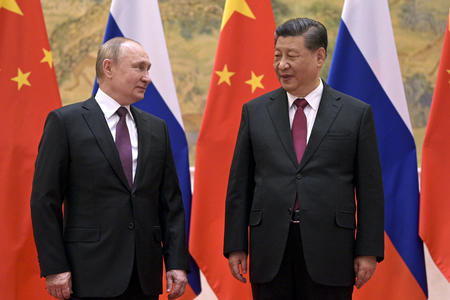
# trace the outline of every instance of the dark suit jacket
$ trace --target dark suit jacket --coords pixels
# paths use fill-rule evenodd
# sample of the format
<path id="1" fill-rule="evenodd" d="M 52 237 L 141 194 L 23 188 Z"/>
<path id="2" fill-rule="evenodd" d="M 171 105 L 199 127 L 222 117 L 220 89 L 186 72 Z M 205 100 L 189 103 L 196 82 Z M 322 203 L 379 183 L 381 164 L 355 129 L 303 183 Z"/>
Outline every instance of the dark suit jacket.
<path id="1" fill-rule="evenodd" d="M 226 204 L 224 254 L 239 250 L 248 251 L 248 227 L 250 227 L 250 280 L 255 283 L 270 282 L 279 270 L 287 239 L 295 199 L 298 194 L 301 220 L 299 224 L 307 269 L 312 279 L 317 283 L 335 286 L 351 286 L 354 282 L 353 260 L 357 256 L 377 256 L 381 261 L 384 251 L 384 201 L 381 171 L 374 122 L 370 106 L 354 98 L 339 92 L 324 84 L 323 94 L 309 141 L 300 165 L 297 161 L 290 130 L 286 92 L 281 88 L 261 96 L 243 106 L 241 123 L 230 173 Z M 357 211 L 358 225 L 355 238 L 356 221 L 354 217 Z M 359 199 L 356 207 L 355 196 Z"/>
<path id="2" fill-rule="evenodd" d="M 164 255 L 166 269 L 188 269 L 188 259 L 185 239 L 184 212 L 166 124 L 160 119 L 133 107 L 131 109 L 138 133 L 138 158 L 134 184 L 130 189 L 123 171 L 118 152 L 102 111 L 96 101 L 92 98 L 84 102 L 66 106 L 51 112 L 47 118 L 37 157 L 31 200 L 32 221 L 42 276 L 71 271 L 74 294 L 80 297 L 113 297 L 122 293 L 127 288 L 135 260 L 143 291 L 147 294 L 157 294 L 162 292 L 162 259 Z M 64 202 L 64 217 L 61 209 Z"/>

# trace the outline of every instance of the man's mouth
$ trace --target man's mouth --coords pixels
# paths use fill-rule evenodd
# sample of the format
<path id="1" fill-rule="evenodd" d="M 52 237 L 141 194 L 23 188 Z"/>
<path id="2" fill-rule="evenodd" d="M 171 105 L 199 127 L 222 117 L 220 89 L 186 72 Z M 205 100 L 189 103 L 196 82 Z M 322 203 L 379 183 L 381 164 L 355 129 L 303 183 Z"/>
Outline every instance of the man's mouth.
<path id="1" fill-rule="evenodd" d="M 293 76 L 294 75 L 286 74 L 281 74 L 279 75 L 280 79 L 287 80 L 291 79 Z"/>

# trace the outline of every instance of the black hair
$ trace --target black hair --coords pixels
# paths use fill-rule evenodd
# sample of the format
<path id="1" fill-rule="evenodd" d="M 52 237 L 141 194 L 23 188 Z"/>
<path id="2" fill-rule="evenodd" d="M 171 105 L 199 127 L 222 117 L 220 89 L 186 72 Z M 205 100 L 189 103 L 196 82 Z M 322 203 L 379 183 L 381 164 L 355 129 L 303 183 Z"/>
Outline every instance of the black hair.
<path id="1" fill-rule="evenodd" d="M 303 36 L 304 38 L 306 48 L 312 51 L 314 51 L 322 47 L 325 49 L 325 54 L 327 51 L 328 40 L 327 35 L 327 31 L 324 25 L 317 21 L 307 18 L 296 18 L 287 21 L 281 25 L 276 28 L 275 35 L 275 44 L 277 41 L 278 37 L 295 36 Z"/>

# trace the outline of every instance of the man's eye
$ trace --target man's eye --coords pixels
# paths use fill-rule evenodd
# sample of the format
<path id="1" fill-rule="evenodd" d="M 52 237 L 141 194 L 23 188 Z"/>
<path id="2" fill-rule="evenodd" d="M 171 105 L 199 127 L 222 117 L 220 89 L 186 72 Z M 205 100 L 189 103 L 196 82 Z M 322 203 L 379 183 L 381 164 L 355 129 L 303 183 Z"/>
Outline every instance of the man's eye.
<path id="1" fill-rule="evenodd" d="M 138 71 L 148 71 L 148 70 L 147 66 L 143 65 L 139 65 L 135 67 L 138 69 L 140 70 Z"/>

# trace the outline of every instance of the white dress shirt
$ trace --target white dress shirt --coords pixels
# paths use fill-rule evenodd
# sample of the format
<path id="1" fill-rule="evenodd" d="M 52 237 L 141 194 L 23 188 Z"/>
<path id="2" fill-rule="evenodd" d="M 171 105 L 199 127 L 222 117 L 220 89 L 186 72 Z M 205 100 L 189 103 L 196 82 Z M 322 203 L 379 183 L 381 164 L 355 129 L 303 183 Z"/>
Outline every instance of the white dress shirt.
<path id="1" fill-rule="evenodd" d="M 320 103 L 323 91 L 323 84 L 321 79 L 319 85 L 312 92 L 308 94 L 305 98 L 308 103 L 308 105 L 303 109 L 307 120 L 307 143 L 309 140 L 310 136 L 316 117 L 317 113 Z M 292 128 L 292 124 L 297 107 L 294 103 L 295 100 L 299 98 L 299 97 L 294 96 L 287 92 L 288 104 L 289 114 L 290 128 Z"/>
<path id="2" fill-rule="evenodd" d="M 112 136 L 115 142 L 116 134 L 116 127 L 118 122 L 120 118 L 116 113 L 118 109 L 122 106 L 112 98 L 106 94 L 99 88 L 95 96 L 95 99 L 99 105 L 104 115 Z M 138 139 L 136 125 L 130 110 L 130 106 L 123 106 L 128 110 L 128 114 L 126 116 L 126 122 L 130 136 L 131 143 L 132 149 L 132 175 L 134 180 L 136 170 L 138 153 Z"/>

